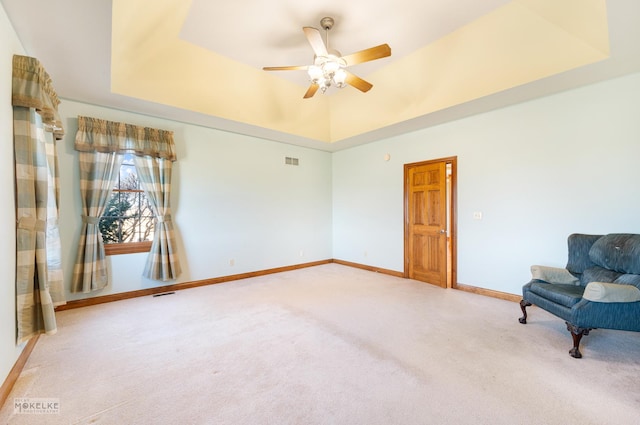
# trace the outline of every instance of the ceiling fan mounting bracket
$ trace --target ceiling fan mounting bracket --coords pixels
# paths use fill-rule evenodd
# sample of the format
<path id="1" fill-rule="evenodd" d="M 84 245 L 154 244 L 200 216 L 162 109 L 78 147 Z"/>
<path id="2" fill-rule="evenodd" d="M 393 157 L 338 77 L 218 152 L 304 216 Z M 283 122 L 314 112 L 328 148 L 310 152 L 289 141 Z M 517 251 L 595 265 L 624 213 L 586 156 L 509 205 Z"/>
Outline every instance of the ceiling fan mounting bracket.
<path id="1" fill-rule="evenodd" d="M 335 22 L 333 18 L 331 17 L 325 17 L 320 20 L 321 27 L 325 30 L 330 30 L 333 26 Z"/>

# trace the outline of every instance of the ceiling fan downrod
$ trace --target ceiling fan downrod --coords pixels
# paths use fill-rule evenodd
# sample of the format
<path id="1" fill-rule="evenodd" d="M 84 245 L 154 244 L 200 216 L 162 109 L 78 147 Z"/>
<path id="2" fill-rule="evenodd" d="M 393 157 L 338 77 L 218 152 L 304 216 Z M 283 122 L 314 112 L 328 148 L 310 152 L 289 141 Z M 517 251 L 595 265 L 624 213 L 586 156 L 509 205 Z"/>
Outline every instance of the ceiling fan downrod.
<path id="1" fill-rule="evenodd" d="M 321 27 L 325 30 L 325 44 L 328 51 L 329 48 L 329 30 L 334 26 L 335 22 L 333 18 L 331 17 L 325 17 L 320 20 Z"/>

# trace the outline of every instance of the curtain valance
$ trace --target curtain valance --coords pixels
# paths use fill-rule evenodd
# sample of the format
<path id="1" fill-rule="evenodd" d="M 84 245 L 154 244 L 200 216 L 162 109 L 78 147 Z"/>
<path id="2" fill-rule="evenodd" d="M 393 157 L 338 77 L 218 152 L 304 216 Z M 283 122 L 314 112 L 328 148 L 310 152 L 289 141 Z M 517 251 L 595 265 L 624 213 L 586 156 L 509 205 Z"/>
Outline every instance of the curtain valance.
<path id="1" fill-rule="evenodd" d="M 172 131 L 162 130 L 82 116 L 78 116 L 78 129 L 75 141 L 75 150 L 83 152 L 98 152 L 107 153 L 111 152 L 124 153 L 133 153 L 139 156 L 148 156 L 167 159 L 171 161 L 176 161 L 174 140 Z"/>
<path id="2" fill-rule="evenodd" d="M 13 55 L 12 90 L 12 105 L 30 108 L 34 108 L 41 116 L 46 130 L 51 130 L 56 140 L 61 140 L 64 132 L 58 113 L 58 106 L 60 102 L 56 93 L 53 87 L 51 79 L 39 61 L 32 57 L 17 55 Z"/>

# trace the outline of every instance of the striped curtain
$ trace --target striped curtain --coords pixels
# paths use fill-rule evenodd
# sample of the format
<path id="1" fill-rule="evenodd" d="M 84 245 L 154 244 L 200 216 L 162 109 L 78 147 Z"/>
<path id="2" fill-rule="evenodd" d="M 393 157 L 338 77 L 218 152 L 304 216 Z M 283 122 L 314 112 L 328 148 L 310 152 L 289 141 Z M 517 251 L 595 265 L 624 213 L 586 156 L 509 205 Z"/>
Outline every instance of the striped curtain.
<path id="1" fill-rule="evenodd" d="M 80 234 L 79 246 L 75 262 L 71 288 L 71 292 L 76 293 L 80 292 L 85 293 L 102 289 L 108 284 L 108 276 L 105 251 L 101 233 L 99 229 L 99 221 L 108 203 L 114 185 L 117 179 L 122 161 L 124 156 L 115 152 L 110 153 L 94 152 L 79 152 L 80 176 L 80 188 L 82 204 L 82 226 Z"/>
<path id="2" fill-rule="evenodd" d="M 16 300 L 17 342 L 21 343 L 40 333 L 54 334 L 57 330 L 54 308 L 65 303 L 61 258 L 61 248 L 58 224 L 59 182 L 57 156 L 55 140 L 62 137 L 62 128 L 57 117 L 58 100 L 48 75 L 36 59 L 17 55 L 13 59 L 13 78 L 12 93 L 14 136 L 15 179 L 16 199 Z M 53 132 L 55 137 L 46 137 L 44 128 Z"/>
<path id="3" fill-rule="evenodd" d="M 181 271 L 180 265 L 177 255 L 170 205 L 171 178 L 172 164 L 170 160 L 148 156 L 135 156 L 134 160 L 142 188 L 150 201 L 156 219 L 156 223 L 153 242 L 145 266 L 143 276 L 153 280 L 167 281 L 177 278 Z"/>
<path id="4" fill-rule="evenodd" d="M 95 189 L 93 197 L 108 200 L 118 172 L 124 153 L 133 153 L 136 158 L 136 166 L 142 187 L 150 201 L 157 219 L 152 246 L 144 272 L 144 276 L 154 280 L 166 281 L 177 278 L 181 270 L 177 256 L 174 231 L 171 217 L 169 201 L 170 194 L 172 162 L 176 160 L 173 132 L 83 116 L 79 116 L 75 144 L 75 148 L 79 153 L 81 168 L 81 184 Z M 73 292 L 86 292 L 103 288 L 108 282 L 107 270 L 104 263 L 104 249 L 97 222 L 105 209 L 91 208 L 101 203 L 87 200 L 85 205 L 90 209 L 83 211 L 83 229 L 95 228 L 97 237 L 91 246 L 86 242 L 81 241 L 75 266 L 72 287 Z M 112 155 L 113 161 L 109 163 L 109 171 L 105 168 L 100 172 L 91 172 L 83 173 L 82 169 L 91 167 L 90 163 L 107 161 L 105 155 Z M 98 186 L 102 190 L 98 196 Z"/>

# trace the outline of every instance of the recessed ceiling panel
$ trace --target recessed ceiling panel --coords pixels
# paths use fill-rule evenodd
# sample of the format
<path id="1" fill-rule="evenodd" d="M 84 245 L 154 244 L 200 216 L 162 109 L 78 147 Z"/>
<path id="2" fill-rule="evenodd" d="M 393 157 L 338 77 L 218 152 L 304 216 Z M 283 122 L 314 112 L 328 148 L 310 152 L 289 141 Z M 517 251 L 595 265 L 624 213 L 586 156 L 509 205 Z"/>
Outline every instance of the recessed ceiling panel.
<path id="1" fill-rule="evenodd" d="M 271 5 L 253 18 L 246 17 L 247 9 L 195 0 L 190 4 L 181 0 L 136 0 L 113 0 L 112 33 L 112 92 L 325 142 L 335 142 L 418 117 L 608 58 L 607 20 L 605 0 L 515 0 L 483 14 L 465 25 L 441 35 L 422 29 L 427 19 L 402 23 L 402 34 L 418 38 L 396 48 L 389 28 L 363 36 L 375 21 L 389 26 L 394 18 L 374 15 L 383 11 L 372 4 L 363 11 L 350 10 L 352 3 L 345 4 L 341 13 L 357 17 L 334 37 L 336 43 L 357 43 L 356 51 L 385 41 L 392 45 L 393 57 L 370 63 L 382 66 L 366 76 L 375 87 L 365 95 L 351 87 L 339 90 L 337 96 L 319 96 L 303 101 L 304 88 L 261 70 L 264 65 L 284 65 L 292 63 L 275 55 L 277 40 L 287 40 L 286 32 L 300 32 L 301 52 L 310 50 L 296 19 L 280 17 L 312 14 L 304 9 Z M 469 1 L 468 7 L 477 14 L 486 10 L 472 7 L 472 3 L 505 3 Z M 455 10 L 441 6 L 440 14 Z M 461 14 L 460 22 L 469 19 L 469 14 Z M 429 8 L 414 13 L 429 15 Z M 416 24 L 417 35 L 407 28 Z M 246 14 L 235 21 L 238 10 Z M 329 14 L 323 8 L 317 16 Z M 349 71 L 362 75 L 356 67 Z M 292 42 L 291 49 L 299 49 Z"/>

